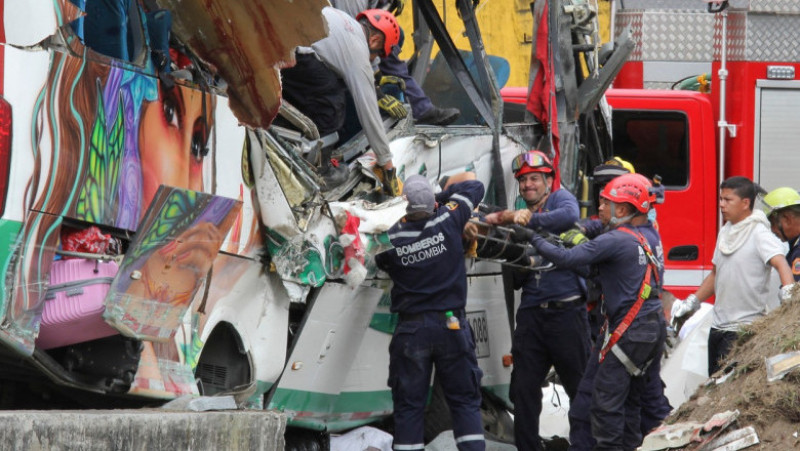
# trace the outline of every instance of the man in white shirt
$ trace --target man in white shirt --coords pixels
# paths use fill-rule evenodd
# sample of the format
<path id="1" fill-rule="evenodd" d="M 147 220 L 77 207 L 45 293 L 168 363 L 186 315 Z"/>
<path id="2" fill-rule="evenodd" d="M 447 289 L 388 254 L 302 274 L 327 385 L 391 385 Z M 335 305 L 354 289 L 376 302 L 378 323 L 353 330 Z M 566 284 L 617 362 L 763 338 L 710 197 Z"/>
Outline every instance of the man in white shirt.
<path id="1" fill-rule="evenodd" d="M 766 313 L 766 308 L 776 290 L 770 283 L 772 268 L 778 271 L 782 287 L 790 286 L 794 281 L 789 267 L 784 256 L 784 249 L 779 239 L 771 233 L 769 221 L 761 210 L 753 210 L 756 192 L 755 184 L 745 177 L 736 176 L 725 180 L 720 186 L 719 206 L 725 223 L 719 233 L 712 262 L 712 270 L 695 293 L 682 300 L 675 301 L 672 308 L 672 321 L 693 312 L 699 308 L 699 303 L 716 294 L 716 299 L 713 311 L 713 318 L 708 343 L 709 376 L 720 370 L 719 361 L 726 357 L 738 335 L 741 326 L 749 324 Z M 789 295 L 789 290 L 781 289 L 782 302 Z"/>

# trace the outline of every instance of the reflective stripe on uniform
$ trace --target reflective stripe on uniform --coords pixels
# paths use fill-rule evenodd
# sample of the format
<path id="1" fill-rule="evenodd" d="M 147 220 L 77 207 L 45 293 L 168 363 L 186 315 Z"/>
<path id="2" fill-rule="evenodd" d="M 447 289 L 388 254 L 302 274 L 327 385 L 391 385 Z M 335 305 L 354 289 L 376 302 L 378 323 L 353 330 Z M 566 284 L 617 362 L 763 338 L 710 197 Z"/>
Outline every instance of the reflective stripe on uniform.
<path id="1" fill-rule="evenodd" d="M 468 434 L 470 435 L 465 435 L 458 437 L 455 439 L 456 443 L 460 443 L 468 441 L 483 441 L 484 439 L 484 435 L 482 434 Z"/>
<path id="2" fill-rule="evenodd" d="M 400 231 L 402 232 L 397 232 L 389 235 L 389 239 L 402 238 L 415 238 L 419 236 L 420 236 L 421 232 L 417 231 Z"/>
<path id="3" fill-rule="evenodd" d="M 424 450 L 424 443 L 421 443 L 417 444 L 393 444 L 393 449 L 396 450 Z"/>
<path id="4" fill-rule="evenodd" d="M 473 210 L 474 208 L 472 201 L 466 197 L 462 195 L 458 194 L 454 194 L 450 196 L 451 201 L 452 200 L 459 200 L 463 202 L 468 206 L 470 210 Z"/>
<path id="5" fill-rule="evenodd" d="M 400 231 L 388 235 L 390 240 L 397 238 L 416 238 L 421 235 L 422 231 Z M 423 229 L 433 227 L 446 220 L 450 217 L 449 211 L 434 219 L 429 221 L 424 225 Z"/>
<path id="6" fill-rule="evenodd" d="M 429 221 L 425 224 L 424 229 L 428 228 L 433 227 L 446 220 L 450 218 L 450 214 L 451 213 L 447 212 L 443 214 L 434 219 Z"/>

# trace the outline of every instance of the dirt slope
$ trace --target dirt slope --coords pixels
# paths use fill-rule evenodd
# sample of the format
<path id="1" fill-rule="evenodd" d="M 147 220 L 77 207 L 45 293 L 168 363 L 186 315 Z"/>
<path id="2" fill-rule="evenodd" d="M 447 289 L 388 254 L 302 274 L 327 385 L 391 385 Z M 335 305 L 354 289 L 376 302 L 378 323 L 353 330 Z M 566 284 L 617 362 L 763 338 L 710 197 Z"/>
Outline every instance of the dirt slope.
<path id="1" fill-rule="evenodd" d="M 723 368 L 736 361 L 735 373 L 723 383 L 700 388 L 696 394 L 681 406 L 665 422 L 670 423 L 689 421 L 706 422 L 714 413 L 738 409 L 741 413 L 737 423 L 727 430 L 749 426 L 754 426 L 762 444 L 747 449 L 783 450 L 800 449 L 800 377 L 800 368 L 791 371 L 782 380 L 767 383 L 765 358 L 787 352 L 800 350 L 800 290 L 796 289 L 792 300 L 750 326 L 742 333 Z"/>

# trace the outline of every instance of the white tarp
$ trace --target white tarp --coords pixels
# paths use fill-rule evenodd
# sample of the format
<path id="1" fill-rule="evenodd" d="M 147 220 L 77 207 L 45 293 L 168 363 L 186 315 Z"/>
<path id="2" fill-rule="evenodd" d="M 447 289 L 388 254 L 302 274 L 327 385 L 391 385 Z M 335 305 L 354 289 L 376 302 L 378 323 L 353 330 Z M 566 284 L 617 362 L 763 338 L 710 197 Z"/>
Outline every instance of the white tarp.
<path id="1" fill-rule="evenodd" d="M 666 385 L 665 393 L 671 405 L 676 408 L 686 401 L 708 377 L 707 351 L 707 343 L 712 317 L 711 313 L 713 306 L 703 301 L 699 310 L 688 319 L 680 331 L 679 336 L 681 340 L 677 346 L 672 350 L 672 354 L 664 362 L 661 372 L 662 379 Z"/>

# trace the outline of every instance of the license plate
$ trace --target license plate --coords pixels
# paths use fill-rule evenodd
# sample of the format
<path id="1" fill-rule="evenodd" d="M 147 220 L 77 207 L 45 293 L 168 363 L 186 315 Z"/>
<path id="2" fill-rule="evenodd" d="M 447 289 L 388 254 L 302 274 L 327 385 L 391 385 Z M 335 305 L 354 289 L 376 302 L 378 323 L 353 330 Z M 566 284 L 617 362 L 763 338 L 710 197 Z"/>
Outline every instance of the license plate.
<path id="1" fill-rule="evenodd" d="M 486 311 L 476 311 L 474 312 L 467 312 L 466 317 L 470 325 L 476 347 L 476 354 L 478 358 L 489 357 L 490 355 L 490 350 L 488 324 L 486 315 Z"/>

